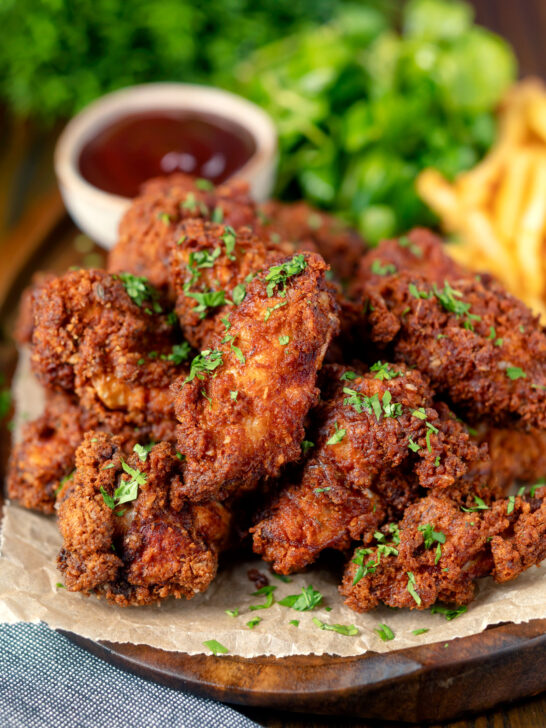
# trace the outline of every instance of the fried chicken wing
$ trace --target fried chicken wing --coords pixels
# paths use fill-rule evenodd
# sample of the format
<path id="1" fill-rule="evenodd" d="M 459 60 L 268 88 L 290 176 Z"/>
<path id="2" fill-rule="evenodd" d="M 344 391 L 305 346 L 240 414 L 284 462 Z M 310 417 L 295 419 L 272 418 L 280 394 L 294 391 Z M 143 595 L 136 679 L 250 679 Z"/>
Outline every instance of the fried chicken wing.
<path id="1" fill-rule="evenodd" d="M 189 344 L 174 339 L 172 323 L 161 311 L 153 290 L 144 279 L 136 279 L 131 276 L 114 276 L 98 270 L 81 270 L 70 272 L 51 281 L 36 292 L 33 305 L 34 327 L 32 338 L 32 366 L 40 381 L 45 387 L 77 393 L 82 408 L 97 413 L 103 420 L 121 412 L 124 421 L 135 426 L 145 426 L 151 422 L 158 423 L 173 419 L 173 403 L 169 388 L 172 381 L 185 369 L 181 364 L 190 354 Z"/>
<path id="2" fill-rule="evenodd" d="M 170 281 L 177 314 L 186 339 L 197 349 L 206 348 L 207 343 L 215 332 L 226 330 L 221 320 L 245 298 L 248 283 L 260 271 L 284 257 L 282 251 L 272 244 L 267 244 L 255 236 L 249 228 L 234 229 L 230 227 L 193 218 L 179 227 L 180 237 L 171 254 L 171 266 Z"/>
<path id="3" fill-rule="evenodd" d="M 180 463 L 172 447 L 166 443 L 157 444 L 145 455 L 124 452 L 122 441 L 117 437 L 98 432 L 88 432 L 76 455 L 76 472 L 60 503 L 59 512 L 59 526 L 63 539 L 63 546 L 58 558 L 58 566 L 69 590 L 96 594 L 119 606 L 143 605 L 158 601 L 169 596 L 190 598 L 206 589 L 216 574 L 218 553 L 226 544 L 230 529 L 230 514 L 221 504 L 214 502 L 198 505 L 179 500 L 178 493 L 181 480 Z"/>
<path id="4" fill-rule="evenodd" d="M 340 591 L 349 606 L 359 612 L 368 611 L 382 602 L 392 607 L 426 608 L 438 601 L 462 605 L 474 599 L 475 580 L 491 573 L 498 582 L 511 580 L 546 557 L 546 487 L 531 495 L 495 501 L 490 508 L 464 513 L 449 499 L 430 496 L 421 499 L 407 508 L 392 541 L 392 534 L 385 533 L 380 546 L 357 549 L 347 567 Z"/>
<path id="5" fill-rule="evenodd" d="M 298 249 L 319 253 L 332 268 L 335 274 L 344 282 L 350 281 L 354 276 L 360 259 L 365 251 L 365 243 L 359 235 L 340 220 L 313 207 L 304 202 L 284 203 L 275 200 L 271 200 L 260 206 L 258 212 L 261 233 L 275 243 L 290 242 Z"/>
<path id="6" fill-rule="evenodd" d="M 178 381 L 173 387 L 178 421 L 178 447 L 187 457 L 184 486 L 191 499 L 225 498 L 228 494 L 255 487 L 260 478 L 277 478 L 282 467 L 300 456 L 300 444 L 304 436 L 304 419 L 317 398 L 316 377 L 328 345 L 338 326 L 337 308 L 325 275 L 327 267 L 319 256 L 312 254 L 299 254 L 282 261 L 259 274 L 248 284 L 245 298 L 227 319 L 224 332 L 215 334 L 207 349 L 193 360 L 189 376 Z"/>
<path id="7" fill-rule="evenodd" d="M 403 271 L 394 273 L 384 270 L 369 279 L 361 289 L 368 303 L 368 322 L 371 338 L 383 346 L 389 345 L 395 359 L 415 366 L 429 378 L 435 391 L 441 396 L 446 396 L 463 414 L 473 420 L 488 418 L 500 426 L 509 426 L 546 428 L 546 336 L 532 312 L 493 281 L 483 282 L 478 277 L 468 276 L 445 282 L 441 289 L 431 276 Z M 381 253 L 382 245 L 368 256 L 371 261 Z"/>
<path id="8" fill-rule="evenodd" d="M 108 271 L 116 273 L 129 272 L 136 276 L 146 276 L 152 285 L 164 291 L 168 289 L 171 248 L 180 237 L 178 228 L 181 221 L 191 218 L 199 218 L 221 222 L 234 227 L 253 226 L 257 218 L 254 204 L 250 197 L 248 185 L 242 181 L 232 181 L 216 187 L 204 180 L 199 180 L 186 174 L 175 174 L 171 176 L 153 179 L 144 184 L 141 195 L 134 200 L 120 223 L 118 243 L 110 253 L 107 266 Z"/>
<path id="9" fill-rule="evenodd" d="M 368 372 L 356 372 L 344 367 L 326 366 L 321 373 L 323 402 L 310 414 L 315 427 L 310 431 L 315 445 L 295 482 L 290 479 L 252 530 L 255 551 L 282 573 L 298 570 L 311 563 L 324 548 L 346 549 L 358 536 L 367 542 L 386 517 L 400 517 L 404 508 L 417 498 L 419 486 L 441 491 L 450 488 L 480 454 L 471 442 L 462 425 L 450 416 L 449 410 L 434 403 L 431 390 L 421 375 L 405 366 L 379 362 Z"/>

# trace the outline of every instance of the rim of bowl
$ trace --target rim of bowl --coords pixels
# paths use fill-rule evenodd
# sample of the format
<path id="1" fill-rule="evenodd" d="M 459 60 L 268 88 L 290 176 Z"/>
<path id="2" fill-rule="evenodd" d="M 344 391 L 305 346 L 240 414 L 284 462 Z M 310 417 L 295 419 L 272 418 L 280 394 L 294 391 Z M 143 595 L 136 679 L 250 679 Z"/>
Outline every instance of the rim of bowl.
<path id="1" fill-rule="evenodd" d="M 105 191 L 89 183 L 79 172 L 79 156 L 84 145 L 99 131 L 115 120 L 131 113 L 146 110 L 186 109 L 206 113 L 235 122 L 246 129 L 252 136 L 256 145 L 256 150 L 250 159 L 228 179 L 247 177 L 259 166 L 275 158 L 277 151 L 277 133 L 271 117 L 258 106 L 242 97 L 222 89 L 195 84 L 175 83 L 151 83 L 132 86 L 109 93 L 92 102 L 70 120 L 59 136 L 54 153 L 54 168 L 60 184 L 67 189 L 76 187 L 105 205 L 124 208 L 133 199 Z"/>

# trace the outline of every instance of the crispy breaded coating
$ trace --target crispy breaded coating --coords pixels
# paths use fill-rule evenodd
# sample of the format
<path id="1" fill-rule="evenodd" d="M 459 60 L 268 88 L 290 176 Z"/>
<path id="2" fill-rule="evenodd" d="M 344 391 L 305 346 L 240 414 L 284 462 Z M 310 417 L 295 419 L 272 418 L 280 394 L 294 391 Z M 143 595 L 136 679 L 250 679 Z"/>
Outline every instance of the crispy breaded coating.
<path id="1" fill-rule="evenodd" d="M 395 273 L 387 271 L 382 275 L 375 275 L 362 287 L 368 306 L 368 322 L 371 338 L 383 346 L 388 344 L 396 360 L 415 366 L 427 376 L 438 395 L 447 397 L 458 410 L 473 421 L 487 418 L 499 426 L 536 427 L 546 429 L 546 336 L 532 312 L 521 302 L 506 292 L 495 281 L 488 281 L 486 286 L 478 277 L 469 276 L 453 280 L 440 287 L 428 276 L 403 271 Z M 375 252 L 368 254 L 373 259 Z"/>
<path id="2" fill-rule="evenodd" d="M 75 466 L 75 453 L 82 441 L 85 431 L 92 429 L 116 433 L 125 446 L 131 449 L 137 442 L 145 446 L 151 442 L 164 441 L 175 443 L 175 424 L 173 420 L 165 420 L 136 428 L 126 424 L 122 413 L 106 413 L 102 418 L 99 413 L 82 409 L 75 397 L 61 392 L 46 392 L 46 406 L 43 414 L 23 426 L 20 440 L 14 445 L 8 462 L 6 480 L 8 496 L 24 507 L 50 514 L 54 512 L 56 498 L 60 496 L 63 483 L 68 481 Z"/>
<path id="3" fill-rule="evenodd" d="M 36 291 L 55 278 L 54 274 L 46 272 L 37 272 L 32 277 L 32 281 L 30 285 L 23 290 L 19 304 L 19 308 L 14 333 L 14 338 L 19 345 L 23 345 L 30 344 L 34 327 L 33 306 L 33 299 Z"/>
<path id="4" fill-rule="evenodd" d="M 146 276 L 152 285 L 163 290 L 168 288 L 170 254 L 172 246 L 180 237 L 178 226 L 181 221 L 191 218 L 201 218 L 230 225 L 236 228 L 255 224 L 256 218 L 255 205 L 250 197 L 247 183 L 240 181 L 227 182 L 217 187 L 203 180 L 180 173 L 171 176 L 152 179 L 143 185 L 142 192 L 133 202 L 120 223 L 118 242 L 109 255 L 107 270 L 111 272 L 129 272 L 137 276 Z"/>
<path id="5" fill-rule="evenodd" d="M 205 348 L 214 333 L 219 330 L 225 331 L 220 319 L 227 315 L 244 299 L 249 281 L 260 271 L 284 257 L 283 253 L 272 244 L 267 245 L 254 235 L 249 228 L 234 229 L 224 225 L 194 219 L 184 222 L 179 228 L 180 237 L 171 254 L 170 284 L 178 318 L 186 339 L 197 349 Z"/>
<path id="6" fill-rule="evenodd" d="M 309 435 L 315 444 L 301 471 L 286 483 L 258 523 L 251 531 L 254 535 L 254 549 L 278 571 L 288 573 L 309 564 L 326 548 L 346 549 L 358 536 L 367 542 L 386 516 L 399 518 L 407 505 L 417 498 L 419 486 L 440 491 L 451 488 L 478 456 L 478 449 L 470 441 L 462 425 L 451 417 L 447 408 L 434 404 L 431 390 L 418 372 L 405 366 L 379 362 L 368 373 L 337 366 L 325 366 L 321 374 L 323 402 L 310 414 L 314 425 Z"/>
<path id="7" fill-rule="evenodd" d="M 319 253 L 343 283 L 349 281 L 355 276 L 359 261 L 365 251 L 365 243 L 359 235 L 342 221 L 311 206 L 305 202 L 283 203 L 275 200 L 271 200 L 260 206 L 258 213 L 262 234 L 275 243 L 291 242 L 298 249 Z"/>
<path id="8" fill-rule="evenodd" d="M 221 504 L 213 502 L 197 506 L 180 500 L 180 463 L 173 448 L 165 442 L 155 446 L 143 458 L 135 453 L 125 454 L 119 437 L 88 431 L 76 455 L 76 473 L 59 506 L 59 526 L 63 539 L 63 547 L 57 560 L 68 590 L 96 594 L 119 606 L 143 605 L 158 601 L 169 596 L 190 598 L 206 589 L 216 574 L 218 554 L 227 541 L 230 528 L 230 514 Z M 128 501 L 115 496 L 121 487 L 128 493 Z"/>
<path id="9" fill-rule="evenodd" d="M 378 276 L 390 275 L 402 271 L 425 275 L 439 286 L 443 286 L 445 280 L 451 280 L 466 276 L 468 272 L 450 257 L 445 246 L 440 238 L 431 231 L 424 228 L 415 228 L 406 235 L 397 238 L 382 241 L 378 247 L 372 250 L 366 255 L 360 257 L 358 269 L 352 281 L 351 292 L 354 297 L 358 296 L 369 281 L 377 280 Z"/>
<path id="10" fill-rule="evenodd" d="M 38 378 L 45 387 L 76 393 L 83 409 L 94 412 L 103 420 L 112 413 L 122 412 L 125 422 L 138 427 L 173 419 L 173 404 L 168 385 L 184 370 L 183 362 L 191 353 L 188 345 L 174 339 L 173 326 L 161 311 L 153 291 L 143 279 L 113 276 L 100 270 L 78 270 L 54 279 L 37 291 L 33 305 L 35 323 L 32 338 L 32 366 Z"/>
<path id="11" fill-rule="evenodd" d="M 259 274 L 248 284 L 245 298 L 226 320 L 225 332 L 214 335 L 208 349 L 193 360 L 189 378 L 179 380 L 173 387 L 178 421 L 178 447 L 187 457 L 184 484 L 188 497 L 197 500 L 227 496 L 238 491 L 254 488 L 261 478 L 277 478 L 283 466 L 299 458 L 301 442 L 304 436 L 304 419 L 317 398 L 316 377 L 328 345 L 338 326 L 337 308 L 325 275 L 327 267 L 319 256 L 312 254 L 299 254 L 282 261 Z"/>
<path id="12" fill-rule="evenodd" d="M 13 446 L 8 463 L 6 484 L 8 496 L 24 507 L 50 514 L 54 512 L 55 498 L 62 479 L 67 477 L 73 470 L 75 452 L 83 437 L 80 420 L 80 410 L 74 399 L 63 393 L 54 393 L 49 396 L 45 411 L 40 417 L 33 421 L 25 423 L 22 429 L 20 441 Z"/>
<path id="13" fill-rule="evenodd" d="M 383 544 L 372 548 L 357 549 L 347 566 L 340 591 L 347 605 L 359 612 L 368 611 L 382 602 L 392 607 L 427 608 L 438 601 L 460 605 L 469 603 L 474 598 L 475 580 L 491 573 L 498 582 L 511 580 L 546 556 L 546 488 L 541 488 L 533 496 L 517 497 L 496 501 L 487 509 L 479 508 L 474 512 L 463 512 L 450 500 L 433 496 L 423 498 L 407 508 L 394 540 L 387 533 Z"/>

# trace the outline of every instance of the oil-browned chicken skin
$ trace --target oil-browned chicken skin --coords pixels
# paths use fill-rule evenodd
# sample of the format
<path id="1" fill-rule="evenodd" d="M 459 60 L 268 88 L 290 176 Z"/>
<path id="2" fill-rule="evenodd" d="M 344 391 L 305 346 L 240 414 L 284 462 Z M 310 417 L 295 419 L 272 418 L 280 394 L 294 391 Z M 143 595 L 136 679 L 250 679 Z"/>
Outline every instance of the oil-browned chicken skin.
<path id="1" fill-rule="evenodd" d="M 417 498 L 419 486 L 441 491 L 448 490 L 466 471 L 479 454 L 460 423 L 451 417 L 447 408 L 435 408 L 431 390 L 418 372 L 405 366 L 378 362 L 371 371 L 364 373 L 337 366 L 324 367 L 322 374 L 324 400 L 312 413 L 314 428 L 310 435 L 315 443 L 297 481 L 289 480 L 254 529 L 254 549 L 282 573 L 298 570 L 311 563 L 324 548 L 346 549 L 352 540 L 359 537 L 367 541 L 385 517 L 400 517 L 404 508 Z"/>
<path id="2" fill-rule="evenodd" d="M 143 460 L 140 455 L 124 452 L 122 441 L 118 437 L 96 432 L 88 432 L 76 455 L 76 472 L 59 505 L 59 526 L 63 539 L 63 546 L 57 560 L 68 590 L 96 594 L 119 606 L 144 605 L 172 596 L 190 598 L 206 589 L 216 574 L 218 553 L 226 544 L 230 528 L 230 514 L 220 503 L 212 502 L 198 506 L 179 499 L 181 477 L 180 462 L 171 446 L 164 442 L 152 447 Z M 127 489 L 136 477 L 138 488 L 134 498 L 122 503 L 112 501 L 117 489 L 124 484 Z"/>
<path id="3" fill-rule="evenodd" d="M 338 326 L 336 305 L 325 277 L 326 266 L 320 257 L 313 254 L 299 254 L 284 260 L 255 277 L 247 286 L 246 297 L 227 319 L 223 333 L 215 334 L 206 350 L 193 361 L 190 376 L 175 383 L 174 388 L 178 421 L 178 447 L 187 457 L 184 484 L 189 498 L 202 499 L 221 496 L 254 487 L 260 479 L 277 477 L 282 467 L 298 458 L 304 434 L 304 419 L 317 398 L 316 377 L 329 343 Z"/>
<path id="4" fill-rule="evenodd" d="M 448 281 L 440 288 L 430 276 L 415 273 L 383 271 L 369 279 L 361 290 L 368 304 L 368 322 L 371 338 L 381 345 L 388 345 L 396 359 L 416 367 L 426 375 L 437 393 L 448 398 L 466 416 L 474 420 L 485 418 L 501 426 L 535 427 L 546 428 L 546 335 L 530 310 L 493 281 L 484 282 L 471 275 Z M 376 252 L 369 253 L 370 259 L 381 253 L 381 244 Z"/>
<path id="5" fill-rule="evenodd" d="M 499 583 L 511 580 L 546 556 L 546 488 L 540 488 L 534 495 L 495 501 L 490 508 L 465 513 L 449 499 L 432 496 L 423 498 L 407 508 L 392 541 L 392 532 L 386 532 L 379 546 L 357 549 L 348 564 L 340 590 L 348 605 L 357 611 L 368 611 L 382 602 L 392 607 L 427 608 L 439 601 L 460 605 L 466 604 L 474 598 L 475 580 L 491 573 Z"/>

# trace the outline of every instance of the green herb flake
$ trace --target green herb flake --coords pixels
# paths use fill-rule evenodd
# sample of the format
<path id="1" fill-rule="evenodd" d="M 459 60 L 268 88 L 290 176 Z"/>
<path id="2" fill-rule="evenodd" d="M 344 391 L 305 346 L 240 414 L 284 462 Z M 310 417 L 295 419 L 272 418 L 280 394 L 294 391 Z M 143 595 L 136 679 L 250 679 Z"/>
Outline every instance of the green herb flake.
<path id="1" fill-rule="evenodd" d="M 274 604 L 275 600 L 274 596 L 274 592 L 277 588 L 276 586 L 268 585 L 263 587 L 252 593 L 252 596 L 258 596 L 263 595 L 267 598 L 263 604 L 255 605 L 250 605 L 249 609 L 252 611 L 260 610 L 270 608 Z"/>
<path id="2" fill-rule="evenodd" d="M 173 345 L 171 353 L 167 355 L 161 355 L 161 359 L 163 360 L 172 362 L 176 367 L 181 364 L 187 360 L 191 352 L 191 348 L 188 342 L 184 341 L 183 343 Z"/>
<path id="3" fill-rule="evenodd" d="M 385 362 L 377 361 L 370 367 L 370 371 L 375 372 L 374 378 L 380 380 L 389 380 L 393 379 L 397 377 L 403 376 L 403 372 L 392 369 L 389 364 Z"/>
<path id="4" fill-rule="evenodd" d="M 383 276 L 394 274 L 398 271 L 394 264 L 389 263 L 382 265 L 380 260 L 374 259 L 371 266 L 371 272 L 376 275 Z"/>
<path id="5" fill-rule="evenodd" d="M 383 623 L 379 623 L 378 628 L 374 629 L 374 630 L 381 640 L 385 642 L 391 641 L 395 638 L 395 634 L 389 626 Z"/>
<path id="6" fill-rule="evenodd" d="M 271 572 L 271 575 L 275 578 L 279 580 L 284 583 L 289 583 L 293 582 L 291 578 L 287 576 L 282 574 L 278 574 L 274 572 Z"/>
<path id="7" fill-rule="evenodd" d="M 408 577 L 407 590 L 414 600 L 419 607 L 422 602 L 421 598 L 418 593 L 416 589 L 416 581 L 413 572 L 406 572 Z"/>
<path id="8" fill-rule="evenodd" d="M 505 371 L 507 376 L 512 380 L 516 380 L 522 378 L 526 378 L 527 374 L 519 367 L 508 367 Z"/>
<path id="9" fill-rule="evenodd" d="M 412 629 L 412 634 L 416 636 L 427 633 L 429 630 L 430 632 L 429 628 L 421 628 L 413 630 Z"/>
<path id="10" fill-rule="evenodd" d="M 225 610 L 225 613 L 230 617 L 234 618 L 238 616 L 239 614 L 239 608 L 235 608 L 231 610 L 229 609 Z"/>
<path id="11" fill-rule="evenodd" d="M 151 302 L 153 312 L 158 313 L 162 313 L 162 309 L 159 303 L 159 293 L 149 282 L 147 278 L 135 276 L 129 273 L 120 273 L 116 275 L 121 281 L 128 295 L 135 304 L 140 307 L 146 302 Z"/>
<path id="12" fill-rule="evenodd" d="M 326 487 L 322 487 L 316 488 L 314 490 L 315 494 L 320 494 L 325 492 L 329 492 L 331 489 L 330 485 Z"/>
<path id="13" fill-rule="evenodd" d="M 256 626 L 262 621 L 261 617 L 256 616 L 247 622 L 246 625 L 249 629 L 253 629 Z"/>
<path id="14" fill-rule="evenodd" d="M 61 589 L 66 589 L 66 586 L 60 582 L 58 582 L 55 584 L 56 588 Z"/>
<path id="15" fill-rule="evenodd" d="M 133 450 L 137 455 L 141 461 L 141 462 L 145 462 L 147 458 L 149 451 L 149 449 L 137 443 L 136 445 L 135 443 Z"/>
<path id="16" fill-rule="evenodd" d="M 339 429 L 337 421 L 335 424 L 335 431 L 333 435 L 327 440 L 326 445 L 333 445 L 337 444 L 342 441 L 346 433 L 346 429 Z"/>
<path id="17" fill-rule="evenodd" d="M 203 178 L 199 178 L 195 180 L 195 185 L 199 190 L 204 191 L 209 191 L 214 190 L 214 184 L 210 180 Z"/>
<path id="18" fill-rule="evenodd" d="M 424 545 L 426 549 L 430 549 L 434 544 L 436 542 L 443 545 L 446 541 L 446 537 L 444 533 L 440 531 L 435 531 L 434 526 L 430 523 L 419 525 L 417 530 L 423 534 L 423 539 Z"/>
<path id="19" fill-rule="evenodd" d="M 358 630 L 355 625 L 329 624 L 323 622 L 315 617 L 313 617 L 312 622 L 318 627 L 322 630 L 334 631 L 339 634 L 346 636 L 354 636 L 358 634 Z"/>
<path id="20" fill-rule="evenodd" d="M 467 611 L 467 605 L 462 605 L 453 609 L 440 605 L 433 605 L 430 609 L 431 614 L 442 614 L 447 621 L 451 621 Z"/>
<path id="21" fill-rule="evenodd" d="M 340 381 L 351 381 L 357 379 L 358 375 L 354 372 L 350 371 L 347 371 L 342 374 L 340 378 Z"/>
<path id="22" fill-rule="evenodd" d="M 224 217 L 224 213 L 222 207 L 218 206 L 216 206 L 213 210 L 211 214 L 211 221 L 219 224 L 223 222 Z"/>
<path id="23" fill-rule="evenodd" d="M 316 445 L 312 442 L 307 440 L 303 440 L 301 444 L 302 451 L 304 455 L 305 455 L 307 451 L 315 446 Z"/>
<path id="24" fill-rule="evenodd" d="M 512 513 L 514 511 L 515 503 L 515 496 L 512 495 L 508 497 L 507 511 L 506 509 L 506 511 L 508 515 Z"/>
<path id="25" fill-rule="evenodd" d="M 317 606 L 322 602 L 323 596 L 320 592 L 314 589 L 312 585 L 306 587 L 302 587 L 302 593 L 300 594 L 289 595 L 278 602 L 279 605 L 291 608 L 300 611 L 307 611 L 311 610 Z"/>
<path id="26" fill-rule="evenodd" d="M 421 448 L 418 444 L 413 441 L 412 438 L 409 438 L 408 443 L 408 447 L 412 452 L 417 453 Z"/>
<path id="27" fill-rule="evenodd" d="M 221 654 L 228 654 L 229 650 L 226 647 L 216 640 L 212 639 L 213 640 L 204 641 L 202 644 L 209 649 L 212 653 L 216 655 Z"/>
<path id="28" fill-rule="evenodd" d="M 476 512 L 480 510 L 488 510 L 489 508 L 481 498 L 474 494 L 474 500 L 476 504 L 475 506 L 467 508 L 461 506 L 461 510 L 467 513 Z"/>
<path id="29" fill-rule="evenodd" d="M 269 319 L 272 313 L 277 310 L 284 306 L 289 302 L 285 301 L 284 301 L 277 304 L 272 307 L 268 307 L 266 310 L 264 317 L 264 321 L 267 322 Z"/>
<path id="30" fill-rule="evenodd" d="M 223 365 L 222 351 L 216 350 L 205 349 L 192 360 L 189 374 L 184 381 L 183 384 L 193 381 L 196 377 L 201 380 L 205 379 L 205 374 L 213 371 Z"/>
<path id="31" fill-rule="evenodd" d="M 267 283 L 266 290 L 268 298 L 274 295 L 275 288 L 279 288 L 279 295 L 283 298 L 286 294 L 286 284 L 288 279 L 301 273 L 307 267 L 307 263 L 303 254 L 297 254 L 287 262 L 271 267 L 265 277 Z"/>
<path id="32" fill-rule="evenodd" d="M 230 399 L 233 401 L 237 401 L 238 393 L 238 391 L 236 390 L 231 390 L 230 393 Z"/>
<path id="33" fill-rule="evenodd" d="M 300 621 L 301 620 L 299 620 L 293 619 L 295 620 L 291 620 L 287 623 L 295 627 L 299 627 Z"/>
<path id="34" fill-rule="evenodd" d="M 232 299 L 235 305 L 240 305 L 246 297 L 246 287 L 242 284 L 238 284 L 233 290 L 232 295 Z"/>

